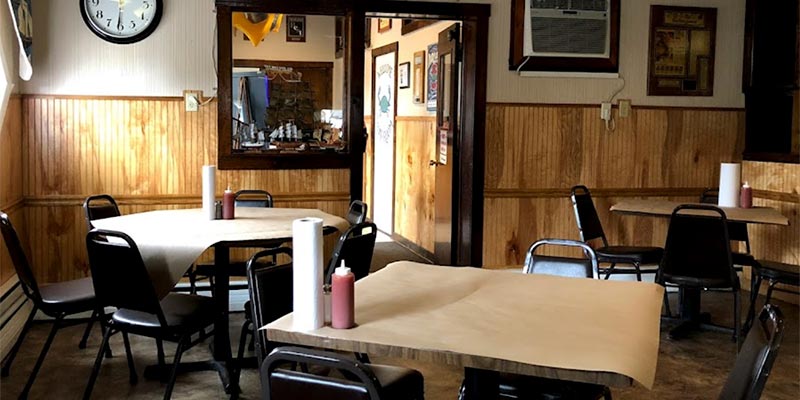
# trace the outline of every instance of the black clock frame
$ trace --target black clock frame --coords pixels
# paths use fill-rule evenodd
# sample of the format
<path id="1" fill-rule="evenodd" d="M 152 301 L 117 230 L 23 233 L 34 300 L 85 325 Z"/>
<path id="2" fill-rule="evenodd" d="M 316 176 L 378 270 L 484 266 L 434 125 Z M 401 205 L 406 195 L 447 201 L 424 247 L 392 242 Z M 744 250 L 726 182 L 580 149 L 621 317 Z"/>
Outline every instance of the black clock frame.
<path id="1" fill-rule="evenodd" d="M 80 8 L 81 15 L 85 23 L 92 33 L 93 33 L 102 39 L 109 42 L 119 44 L 131 44 L 143 40 L 155 31 L 160 22 L 164 7 L 163 0 L 153 0 L 156 4 L 156 11 L 153 17 L 153 20 L 147 28 L 141 32 L 130 37 L 122 38 L 109 35 L 95 26 L 87 14 L 86 5 L 85 6 L 87 0 L 78 0 Z"/>

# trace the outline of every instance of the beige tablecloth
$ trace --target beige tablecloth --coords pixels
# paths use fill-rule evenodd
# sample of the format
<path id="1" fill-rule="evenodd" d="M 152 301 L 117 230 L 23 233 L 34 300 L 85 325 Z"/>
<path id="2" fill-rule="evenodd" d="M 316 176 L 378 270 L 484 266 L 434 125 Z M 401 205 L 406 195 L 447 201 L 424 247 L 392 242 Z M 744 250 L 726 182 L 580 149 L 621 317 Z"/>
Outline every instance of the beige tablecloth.
<path id="1" fill-rule="evenodd" d="M 777 210 L 769 207 L 755 207 L 746 209 L 734 207 L 720 207 L 725 214 L 728 220 L 747 223 L 754 223 L 784 225 L 789 225 L 789 220 Z M 610 210 L 614 212 L 660 216 L 670 216 L 675 208 L 683 203 L 674 201 L 647 199 L 633 199 L 621 201 L 613 205 Z M 707 211 L 697 210 L 687 210 L 686 214 L 705 215 L 719 215 Z"/>
<path id="2" fill-rule="evenodd" d="M 165 295 L 172 289 L 192 263 L 207 249 L 213 245 L 224 242 L 232 244 L 256 240 L 287 239 L 292 238 L 292 221 L 299 218 L 316 217 L 323 219 L 323 226 L 331 226 L 343 233 L 350 225 L 342 218 L 314 209 L 274 208 L 260 208 L 238 207 L 236 211 L 236 218 L 232 220 L 207 220 L 201 209 L 166 210 L 146 212 L 93 221 L 93 225 L 98 228 L 123 232 L 131 237 L 136 243 L 151 276 L 159 296 Z"/>
<path id="3" fill-rule="evenodd" d="M 632 378 L 648 388 L 653 386 L 658 355 L 660 315 L 664 289 L 653 283 L 610 281 L 514 273 L 473 268 L 441 267 L 403 261 L 394 263 L 356 283 L 356 327 L 346 331 L 328 327 L 304 332 L 293 330 L 291 314 L 265 326 L 270 340 L 350 351 L 362 351 L 479 368 L 614 385 L 629 384 Z"/>

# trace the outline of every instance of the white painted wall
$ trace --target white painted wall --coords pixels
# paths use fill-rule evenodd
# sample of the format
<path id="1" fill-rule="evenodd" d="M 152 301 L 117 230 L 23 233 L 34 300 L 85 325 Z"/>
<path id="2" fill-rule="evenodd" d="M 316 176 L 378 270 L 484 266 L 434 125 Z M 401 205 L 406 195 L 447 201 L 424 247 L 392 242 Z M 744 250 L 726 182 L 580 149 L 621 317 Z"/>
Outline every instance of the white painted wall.
<path id="1" fill-rule="evenodd" d="M 154 34 L 146 40 L 137 44 L 123 46 L 107 43 L 94 36 L 85 26 L 80 16 L 77 2 L 66 0 L 36 0 L 33 5 L 35 40 L 34 78 L 22 87 L 23 93 L 176 96 L 184 89 L 203 89 L 208 95 L 216 85 L 214 66 L 214 17 L 212 0 L 167 0 L 163 21 Z M 743 107 L 744 103 L 741 87 L 745 0 L 621 0 L 620 72 L 627 82 L 617 98 L 631 98 L 634 105 L 655 105 L 701 107 Z M 647 47 L 650 4 L 716 7 L 718 11 L 714 93 L 713 97 L 655 97 L 646 95 Z M 510 27 L 510 0 L 469 0 L 478 3 L 492 4 L 489 39 L 488 82 L 488 101 L 494 102 L 562 103 L 587 104 L 603 102 L 621 85 L 621 81 L 598 79 L 555 78 L 521 78 L 507 68 Z M 380 40 L 380 35 L 374 35 L 372 40 Z"/>
<path id="2" fill-rule="evenodd" d="M 32 2 L 34 26 L 33 78 L 22 85 L 22 93 L 73 95 L 181 96 L 184 89 L 201 89 L 206 96 L 216 95 L 215 13 L 213 0 L 166 0 L 162 19 L 154 33 L 141 42 L 127 45 L 118 45 L 107 42 L 94 35 L 83 22 L 77 0 L 37 0 Z"/>

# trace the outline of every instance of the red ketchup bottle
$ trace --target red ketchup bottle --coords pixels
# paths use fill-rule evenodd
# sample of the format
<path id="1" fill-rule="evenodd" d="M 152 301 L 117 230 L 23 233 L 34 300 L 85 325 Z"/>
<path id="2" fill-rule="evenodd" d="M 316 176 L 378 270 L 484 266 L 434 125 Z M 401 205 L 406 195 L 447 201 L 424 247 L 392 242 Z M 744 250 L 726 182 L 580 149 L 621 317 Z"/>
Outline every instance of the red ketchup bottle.
<path id="1" fill-rule="evenodd" d="M 740 191 L 740 208 L 752 208 L 752 190 L 746 181 L 742 187 Z"/>
<path id="2" fill-rule="evenodd" d="M 351 328 L 355 325 L 354 316 L 354 285 L 355 277 L 348 267 L 346 267 L 343 260 L 341 267 L 336 268 L 332 278 L 331 301 L 331 326 L 336 329 L 347 329 Z"/>
<path id="3" fill-rule="evenodd" d="M 223 219 L 234 219 L 234 193 L 230 190 L 230 186 L 223 192 L 222 213 Z"/>

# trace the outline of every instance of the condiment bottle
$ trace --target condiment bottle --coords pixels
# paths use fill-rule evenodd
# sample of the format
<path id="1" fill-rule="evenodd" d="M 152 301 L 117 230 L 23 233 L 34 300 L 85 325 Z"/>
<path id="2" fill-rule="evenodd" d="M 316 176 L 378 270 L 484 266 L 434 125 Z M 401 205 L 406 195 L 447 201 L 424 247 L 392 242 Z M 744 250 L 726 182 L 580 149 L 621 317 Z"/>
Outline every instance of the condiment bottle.
<path id="1" fill-rule="evenodd" d="M 752 208 L 752 190 L 748 183 L 744 182 L 740 192 L 740 208 Z"/>
<path id="2" fill-rule="evenodd" d="M 223 200 L 222 204 L 223 212 L 223 219 L 234 219 L 234 194 L 229 187 L 223 192 Z"/>
<path id="3" fill-rule="evenodd" d="M 355 325 L 354 316 L 354 285 L 355 277 L 348 267 L 346 267 L 343 260 L 341 267 L 336 268 L 332 276 L 331 303 L 331 327 L 338 329 L 347 329 L 351 328 Z"/>

